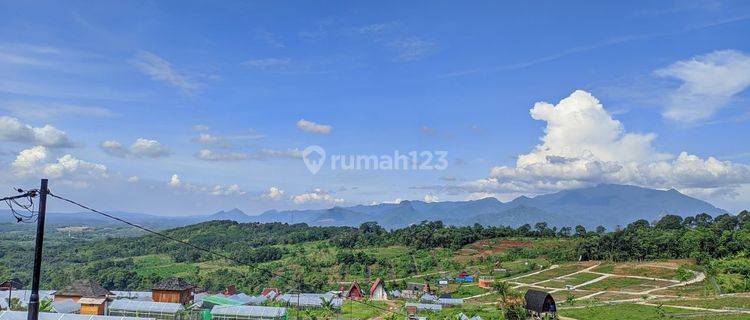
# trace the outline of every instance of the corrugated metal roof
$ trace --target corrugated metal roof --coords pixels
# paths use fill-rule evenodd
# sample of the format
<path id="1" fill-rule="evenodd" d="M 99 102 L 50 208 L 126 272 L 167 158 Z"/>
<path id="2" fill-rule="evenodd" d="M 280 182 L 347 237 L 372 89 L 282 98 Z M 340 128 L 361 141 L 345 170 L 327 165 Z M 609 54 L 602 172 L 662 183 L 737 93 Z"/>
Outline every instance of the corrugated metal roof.
<path id="1" fill-rule="evenodd" d="M 227 317 L 228 316 L 251 317 L 272 318 L 283 317 L 287 312 L 286 308 L 276 307 L 254 306 L 214 306 L 211 311 L 211 313 L 214 317 L 219 316 Z"/>
<path id="2" fill-rule="evenodd" d="M 39 320 L 156 320 L 153 318 L 122 317 L 116 316 L 87 315 L 73 314 L 40 312 L 39 315 Z M 0 311 L 0 320 L 26 320 L 28 313 L 25 311 Z"/>
<path id="3" fill-rule="evenodd" d="M 181 304 L 177 303 L 156 302 L 135 300 L 130 300 L 122 299 L 113 301 L 109 304 L 108 309 L 111 311 L 118 311 L 150 312 L 167 313 L 176 313 L 185 309 Z"/>

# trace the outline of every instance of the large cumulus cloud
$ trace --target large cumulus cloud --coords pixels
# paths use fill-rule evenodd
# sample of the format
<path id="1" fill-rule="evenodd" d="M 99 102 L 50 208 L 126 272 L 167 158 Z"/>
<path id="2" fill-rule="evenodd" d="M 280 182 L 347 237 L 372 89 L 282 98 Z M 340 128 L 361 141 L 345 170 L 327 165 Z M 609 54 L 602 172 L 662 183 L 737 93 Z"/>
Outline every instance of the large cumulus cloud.
<path id="1" fill-rule="evenodd" d="M 676 188 L 695 193 L 717 193 L 730 194 L 740 185 L 750 183 L 750 167 L 710 157 L 702 158 L 683 151 L 677 156 L 657 151 L 652 144 L 657 135 L 651 133 L 631 133 L 626 131 L 622 123 L 615 119 L 592 94 L 579 89 L 555 105 L 544 102 L 536 103 L 530 112 L 533 119 L 547 122 L 545 134 L 531 152 L 518 156 L 515 166 L 500 166 L 492 168 L 489 177 L 464 184 L 463 189 L 475 194 L 507 194 L 538 193 L 592 185 L 599 183 L 614 183 L 631 184 L 659 188 Z"/>

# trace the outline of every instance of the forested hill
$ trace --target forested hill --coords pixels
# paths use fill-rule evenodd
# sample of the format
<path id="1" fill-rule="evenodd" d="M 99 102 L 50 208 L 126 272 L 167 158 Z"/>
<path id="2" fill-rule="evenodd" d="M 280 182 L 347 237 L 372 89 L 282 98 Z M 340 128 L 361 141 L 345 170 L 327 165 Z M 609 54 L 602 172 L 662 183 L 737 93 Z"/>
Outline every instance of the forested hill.
<path id="1" fill-rule="evenodd" d="M 231 221 L 214 221 L 163 231 L 169 236 L 234 258 L 230 261 L 155 235 L 124 238 L 72 238 L 65 234 L 51 232 L 45 243 L 42 284 L 46 288 L 59 288 L 76 279 L 93 278 L 111 290 L 148 289 L 164 277 L 179 275 L 214 291 L 232 283 L 251 292 L 268 285 L 287 287 L 291 278 L 308 290 L 337 289 L 337 281 L 368 278 L 374 276 L 389 278 L 404 277 L 435 269 L 458 270 L 469 265 L 507 261 L 521 257 L 529 258 L 542 257 L 549 261 L 662 259 L 677 258 L 695 258 L 700 264 L 709 264 L 721 259 L 750 252 L 750 212 L 744 211 L 738 215 L 725 214 L 713 217 L 707 214 L 686 217 L 668 215 L 657 221 L 637 220 L 620 229 L 608 231 L 603 227 L 588 229 L 583 226 L 557 228 L 543 222 L 517 227 L 447 226 L 440 222 L 424 222 L 390 232 L 374 222 L 364 223 L 357 227 L 317 227 L 304 224 L 263 223 L 239 223 Z M 17 277 L 28 283 L 32 263 L 33 234 L 13 231 L 0 235 L 0 278 Z M 521 247 L 489 257 L 494 260 L 454 259 L 468 245 L 484 239 L 520 239 L 522 243 L 540 242 L 539 246 Z M 750 272 L 750 266 L 740 266 L 742 272 Z"/>

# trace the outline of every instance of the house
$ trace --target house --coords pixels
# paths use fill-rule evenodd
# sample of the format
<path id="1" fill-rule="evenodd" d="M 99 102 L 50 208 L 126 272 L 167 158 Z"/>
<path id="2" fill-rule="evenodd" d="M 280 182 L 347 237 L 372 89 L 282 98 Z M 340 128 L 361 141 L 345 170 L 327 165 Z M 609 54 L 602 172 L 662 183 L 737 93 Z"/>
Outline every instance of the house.
<path id="1" fill-rule="evenodd" d="M 357 281 L 354 281 L 348 290 L 345 292 L 343 297 L 347 299 L 356 300 L 360 300 L 363 298 L 363 294 L 361 289 Z"/>
<path id="2" fill-rule="evenodd" d="M 107 298 L 95 298 L 83 297 L 78 300 L 78 304 L 80 304 L 80 309 L 79 313 L 83 315 L 105 315 L 105 310 L 107 306 Z"/>
<path id="3" fill-rule="evenodd" d="M 455 282 L 462 283 L 468 283 L 473 282 L 473 276 L 469 275 L 466 271 L 462 271 L 455 279 Z"/>
<path id="4" fill-rule="evenodd" d="M 524 296 L 525 304 L 525 309 L 529 311 L 532 315 L 541 318 L 544 316 L 549 315 L 555 316 L 556 312 L 556 305 L 554 300 L 551 294 L 547 292 L 538 290 L 528 289 Z"/>
<path id="5" fill-rule="evenodd" d="M 173 277 L 164 280 L 152 288 L 152 300 L 156 302 L 165 302 L 187 304 L 192 300 L 192 294 L 195 286 L 177 277 Z"/>
<path id="6" fill-rule="evenodd" d="M 425 293 L 430 293 L 431 291 L 428 283 L 421 284 L 413 283 L 408 283 L 406 288 L 401 291 L 401 296 L 405 299 L 417 299 L 421 297 Z"/>
<path id="7" fill-rule="evenodd" d="M 381 301 L 388 300 L 388 295 L 384 287 L 383 280 L 382 282 L 381 278 L 377 278 L 373 283 L 371 286 L 369 294 L 370 294 L 370 299 L 376 301 Z"/>
<path id="8" fill-rule="evenodd" d="M 76 303 L 81 303 L 78 301 L 82 298 L 107 299 L 111 296 L 115 295 L 94 281 L 87 279 L 82 280 L 76 280 L 68 286 L 55 292 L 54 295 L 53 301 L 71 300 Z"/>
<path id="9" fill-rule="evenodd" d="M 429 293 L 426 293 L 420 297 L 420 302 L 425 303 L 433 303 L 437 301 L 438 297 Z"/>
<path id="10" fill-rule="evenodd" d="M 13 278 L 0 283 L 0 291 L 13 290 L 18 290 L 23 289 L 23 285 L 19 279 L 17 278 Z"/>
<path id="11" fill-rule="evenodd" d="M 261 294 L 261 295 L 266 297 L 270 299 L 273 299 L 273 297 L 277 296 L 281 293 L 280 292 L 278 288 L 264 288 Z"/>

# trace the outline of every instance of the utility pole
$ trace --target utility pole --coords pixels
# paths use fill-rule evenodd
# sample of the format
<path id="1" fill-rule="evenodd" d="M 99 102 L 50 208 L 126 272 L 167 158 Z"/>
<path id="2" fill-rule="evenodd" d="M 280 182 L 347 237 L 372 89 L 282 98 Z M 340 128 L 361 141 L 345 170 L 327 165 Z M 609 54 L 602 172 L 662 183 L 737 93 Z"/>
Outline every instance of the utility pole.
<path id="1" fill-rule="evenodd" d="M 27 320 L 38 320 L 39 316 L 39 306 L 40 302 L 39 295 L 39 287 L 41 267 L 45 220 L 46 206 L 46 200 L 48 192 L 48 179 L 42 179 L 39 191 L 39 207 L 37 219 L 37 225 L 35 249 L 32 280 L 32 286 L 30 298 L 28 306 L 28 311 Z"/>

